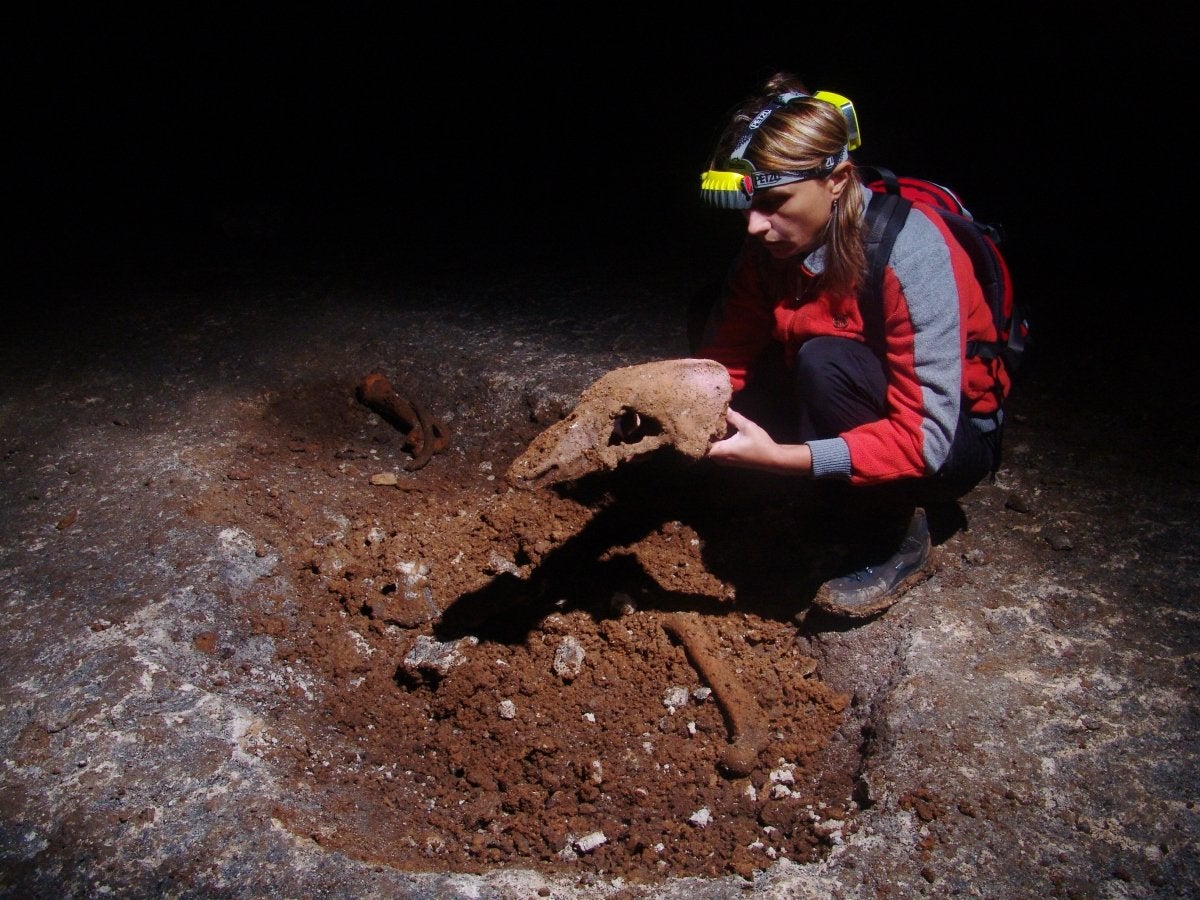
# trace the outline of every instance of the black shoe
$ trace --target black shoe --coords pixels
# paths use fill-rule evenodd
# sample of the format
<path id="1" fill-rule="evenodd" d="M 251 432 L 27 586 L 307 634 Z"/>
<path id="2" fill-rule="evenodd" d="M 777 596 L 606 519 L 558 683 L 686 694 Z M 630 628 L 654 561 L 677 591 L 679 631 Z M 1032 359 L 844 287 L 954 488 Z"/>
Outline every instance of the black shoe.
<path id="1" fill-rule="evenodd" d="M 884 562 L 866 566 L 848 574 L 826 581 L 818 590 L 812 601 L 814 607 L 836 615 L 852 618 L 866 618 L 889 608 L 910 588 L 924 581 L 930 574 L 931 539 L 924 508 L 916 508 L 904 536 L 896 552 Z"/>

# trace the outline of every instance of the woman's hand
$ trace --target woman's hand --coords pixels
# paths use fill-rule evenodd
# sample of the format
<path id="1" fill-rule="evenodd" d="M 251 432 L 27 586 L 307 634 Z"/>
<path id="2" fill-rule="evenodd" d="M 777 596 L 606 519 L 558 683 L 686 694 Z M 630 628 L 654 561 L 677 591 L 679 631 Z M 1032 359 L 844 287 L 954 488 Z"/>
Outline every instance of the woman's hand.
<path id="1" fill-rule="evenodd" d="M 776 442 L 765 430 L 749 419 L 730 408 L 726 413 L 727 423 L 735 429 L 733 434 L 712 444 L 706 456 L 719 464 L 772 471 L 777 473 L 806 474 L 811 471 L 811 454 L 806 444 L 783 445 Z"/>

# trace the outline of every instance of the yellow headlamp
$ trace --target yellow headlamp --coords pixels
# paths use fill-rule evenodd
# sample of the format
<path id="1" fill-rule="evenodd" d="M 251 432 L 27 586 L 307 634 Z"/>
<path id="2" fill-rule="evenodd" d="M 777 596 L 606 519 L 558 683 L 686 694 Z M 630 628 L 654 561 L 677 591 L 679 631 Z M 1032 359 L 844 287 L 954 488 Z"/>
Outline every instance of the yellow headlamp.
<path id="1" fill-rule="evenodd" d="M 702 173 L 702 198 L 707 205 L 728 209 L 741 209 L 748 208 L 755 188 L 752 173 L 718 170 L 710 170 Z"/>
<path id="2" fill-rule="evenodd" d="M 754 191 L 826 176 L 854 150 L 861 146 L 861 137 L 856 114 L 852 102 L 844 96 L 826 91 L 817 91 L 812 98 L 827 102 L 839 109 L 847 123 L 848 137 L 847 145 L 838 153 L 825 158 L 820 165 L 809 169 L 778 172 L 756 170 L 743 156 L 755 132 L 776 111 L 792 100 L 809 96 L 798 92 L 782 94 L 774 98 L 749 124 L 731 155 L 720 168 L 711 169 L 701 174 L 701 196 L 706 205 L 727 209 L 746 209 L 750 207 Z"/>
<path id="3" fill-rule="evenodd" d="M 861 135 L 856 113 L 851 101 L 844 96 L 828 91 L 818 91 L 813 94 L 814 99 L 822 100 L 829 103 L 840 110 L 847 125 L 848 136 L 847 147 L 848 151 L 853 152 L 861 146 Z"/>

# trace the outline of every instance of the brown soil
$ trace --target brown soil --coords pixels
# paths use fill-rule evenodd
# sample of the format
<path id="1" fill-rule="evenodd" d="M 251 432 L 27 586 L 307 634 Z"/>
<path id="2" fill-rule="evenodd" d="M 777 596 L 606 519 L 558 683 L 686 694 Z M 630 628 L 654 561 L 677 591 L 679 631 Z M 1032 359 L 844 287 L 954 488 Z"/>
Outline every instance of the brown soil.
<path id="1" fill-rule="evenodd" d="M 269 754 L 288 773 L 277 819 L 323 847 L 401 868 L 479 872 L 520 863 L 552 871 L 649 881 L 682 874 L 751 876 L 780 857 L 810 863 L 827 851 L 829 832 L 852 817 L 854 767 L 829 766 L 826 751 L 850 698 L 820 681 L 815 660 L 800 650 L 791 618 L 805 604 L 804 585 L 791 579 L 805 535 L 799 497 L 763 515 L 762 500 L 783 485 L 699 464 L 669 447 L 554 490 L 519 489 L 505 477 L 511 462 L 553 417 L 535 412 L 495 426 L 477 421 L 492 410 L 459 409 L 449 429 L 452 448 L 414 471 L 404 433 L 356 399 L 355 383 L 343 380 L 267 397 L 238 427 L 238 443 L 202 464 L 225 473 L 191 504 L 189 513 L 213 525 L 234 522 L 252 536 L 259 557 L 275 556 L 297 594 L 267 596 L 268 610 L 247 620 L 250 633 L 271 635 L 284 670 L 306 673 L 270 726 L 282 738 Z M 453 399 L 470 393 L 477 374 L 463 369 L 436 384 L 422 384 L 415 372 L 393 370 L 389 380 L 433 411 L 453 411 Z M 504 440 L 478 443 L 471 432 L 493 428 Z"/>

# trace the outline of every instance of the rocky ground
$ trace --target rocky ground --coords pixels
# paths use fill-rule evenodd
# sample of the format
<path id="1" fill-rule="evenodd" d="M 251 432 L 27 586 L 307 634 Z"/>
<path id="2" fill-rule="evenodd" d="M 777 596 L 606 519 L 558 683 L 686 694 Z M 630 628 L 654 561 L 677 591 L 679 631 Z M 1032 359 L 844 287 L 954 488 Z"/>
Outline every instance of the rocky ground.
<path id="1" fill-rule="evenodd" d="M 93 269 L 30 285 L 0 364 L 0 587 L 0 891 L 4 896 L 703 897 L 1047 896 L 1194 897 L 1200 874 L 1197 761 L 1198 501 L 1195 418 L 1175 412 L 1172 443 L 1146 443 L 1174 398 L 1127 395 L 1095 360 L 1046 354 L 1014 396 L 1004 467 L 937 527 L 936 575 L 878 619 L 850 624 L 813 616 L 797 626 L 829 542 L 795 485 L 663 455 L 558 489 L 516 490 L 504 476 L 513 460 L 600 376 L 616 367 L 686 355 L 686 300 L 704 272 L 630 263 L 615 273 L 600 253 L 566 266 L 496 262 L 483 275 L 452 264 L 187 266 L 162 271 Z M 358 399 L 355 386 L 376 371 L 442 421 L 449 443 L 420 466 L 402 432 Z"/>

